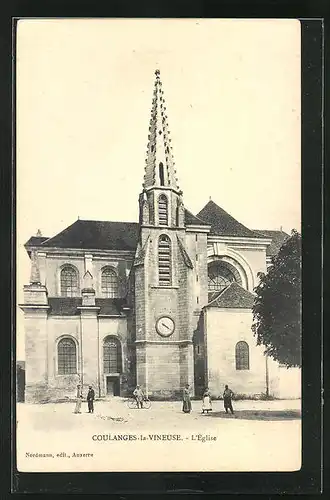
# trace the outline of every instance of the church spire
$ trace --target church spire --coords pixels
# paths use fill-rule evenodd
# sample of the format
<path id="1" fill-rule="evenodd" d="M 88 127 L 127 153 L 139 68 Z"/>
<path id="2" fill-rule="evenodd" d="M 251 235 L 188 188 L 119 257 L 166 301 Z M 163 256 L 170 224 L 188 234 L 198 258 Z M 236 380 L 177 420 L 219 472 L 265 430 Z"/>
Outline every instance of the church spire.
<path id="1" fill-rule="evenodd" d="M 160 77 L 160 72 L 157 68 L 155 72 L 155 79 L 151 115 L 149 127 L 148 144 L 143 188 L 147 189 L 151 187 L 167 187 L 179 192 L 179 188 L 172 151 L 170 133 L 168 127 L 164 94 Z"/>

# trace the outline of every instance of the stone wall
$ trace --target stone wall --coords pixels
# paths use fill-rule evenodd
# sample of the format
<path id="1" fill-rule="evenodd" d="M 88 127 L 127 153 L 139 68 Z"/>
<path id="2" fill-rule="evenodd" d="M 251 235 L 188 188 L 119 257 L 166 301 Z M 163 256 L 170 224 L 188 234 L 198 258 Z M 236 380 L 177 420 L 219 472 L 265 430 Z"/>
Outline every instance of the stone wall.
<path id="1" fill-rule="evenodd" d="M 208 374 L 208 386 L 214 397 L 222 396 L 225 384 L 228 384 L 236 394 L 253 395 L 259 395 L 266 392 L 266 362 L 262 347 L 256 346 L 256 341 L 251 331 L 252 317 L 252 312 L 248 309 L 226 309 L 210 308 L 206 310 L 206 333 Z M 250 370 L 236 370 L 235 355 L 235 346 L 238 341 L 244 341 L 248 343 L 249 347 L 249 352 Z"/>
<path id="2" fill-rule="evenodd" d="M 35 402 L 46 398 L 48 382 L 48 360 L 47 351 L 48 347 L 47 336 L 47 310 L 36 309 L 25 312 L 25 347 L 26 369 L 25 402 Z"/>
<path id="3" fill-rule="evenodd" d="M 276 398 L 283 399 L 297 399 L 301 398 L 301 368 L 288 368 L 276 362 L 269 358 L 268 362 L 269 372 L 269 390 L 270 394 Z"/>
<path id="4" fill-rule="evenodd" d="M 167 344 L 152 344 L 147 346 L 146 350 L 147 372 L 147 376 L 148 392 L 150 396 L 157 396 L 165 398 L 171 398 L 176 392 L 180 392 L 181 385 L 180 378 L 180 349 L 179 345 L 169 343 Z"/>
<path id="5" fill-rule="evenodd" d="M 65 264 L 72 265 L 78 270 L 79 276 L 79 297 L 84 284 L 83 279 L 86 269 L 85 255 L 77 256 L 68 255 L 67 257 L 60 255 L 47 255 L 47 258 L 40 258 L 39 260 L 42 265 L 42 274 L 47 285 L 48 295 L 52 297 L 60 296 L 60 275 L 61 269 Z M 130 269 L 133 261 L 127 256 L 101 256 L 93 255 L 88 252 L 90 258 L 88 261 L 88 269 L 93 277 L 93 283 L 97 297 L 102 297 L 101 286 L 101 277 L 102 269 L 107 266 L 111 267 L 116 271 L 118 278 L 118 297 L 124 297 L 127 291 L 127 282 Z"/>
<path id="6" fill-rule="evenodd" d="M 92 385 L 97 396 L 106 396 L 106 375 L 103 371 L 103 343 L 106 336 L 111 335 L 119 339 L 121 347 L 122 371 L 119 378 L 121 395 L 126 395 L 130 393 L 129 384 L 130 366 L 128 362 L 129 355 L 127 344 L 127 325 L 126 318 L 98 318 L 95 311 L 84 310 L 81 315 L 69 316 L 53 316 L 30 314 L 25 318 L 26 338 L 26 401 L 31 402 L 75 398 L 78 382 L 82 385 L 83 394 L 87 393 L 88 386 Z M 58 374 L 57 359 L 57 344 L 63 337 L 68 337 L 74 340 L 76 344 L 77 364 L 77 372 L 69 375 Z M 134 363 L 132 369 L 135 370 Z"/>

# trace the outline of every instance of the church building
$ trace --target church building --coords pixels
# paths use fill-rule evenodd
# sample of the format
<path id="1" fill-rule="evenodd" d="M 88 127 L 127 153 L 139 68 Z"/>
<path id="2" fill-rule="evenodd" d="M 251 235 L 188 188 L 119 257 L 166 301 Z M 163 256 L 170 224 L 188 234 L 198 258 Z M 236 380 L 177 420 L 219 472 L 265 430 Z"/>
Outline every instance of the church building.
<path id="1" fill-rule="evenodd" d="M 20 305 L 25 317 L 26 382 L 25 402 L 55 401 L 75 395 L 77 383 L 82 384 L 84 394 L 89 385 L 93 385 L 97 397 L 130 395 L 138 383 L 151 399 L 173 399 L 181 397 L 183 387 L 189 383 L 193 395 L 199 397 L 207 386 L 215 398 L 220 397 L 227 383 L 237 395 L 258 396 L 264 393 L 278 395 L 282 370 L 278 364 L 265 357 L 262 346 L 258 346 L 251 330 L 254 289 L 258 284 L 258 272 L 265 272 L 287 236 L 283 231 L 251 230 L 236 220 L 210 199 L 196 216 L 186 208 L 176 172 L 162 83 L 157 69 L 153 94 L 144 177 L 138 207 L 138 222 L 122 222 L 78 220 L 53 237 L 33 236 L 24 244 L 32 263 L 30 283 L 24 286 L 24 303 Z"/>

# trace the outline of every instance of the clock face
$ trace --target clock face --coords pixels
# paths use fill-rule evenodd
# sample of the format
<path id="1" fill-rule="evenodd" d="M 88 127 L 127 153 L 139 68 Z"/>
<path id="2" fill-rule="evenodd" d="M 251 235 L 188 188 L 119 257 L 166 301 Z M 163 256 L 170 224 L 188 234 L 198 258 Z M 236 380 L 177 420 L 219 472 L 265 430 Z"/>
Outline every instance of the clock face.
<path id="1" fill-rule="evenodd" d="M 162 316 L 157 320 L 156 325 L 156 329 L 159 335 L 163 336 L 164 337 L 168 337 L 173 334 L 175 327 L 175 325 L 173 319 L 168 316 Z"/>

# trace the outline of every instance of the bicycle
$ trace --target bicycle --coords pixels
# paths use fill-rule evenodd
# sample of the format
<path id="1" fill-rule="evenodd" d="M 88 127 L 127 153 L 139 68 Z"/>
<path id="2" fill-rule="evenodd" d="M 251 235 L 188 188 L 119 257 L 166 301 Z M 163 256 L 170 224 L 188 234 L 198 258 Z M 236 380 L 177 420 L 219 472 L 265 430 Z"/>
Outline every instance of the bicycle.
<path id="1" fill-rule="evenodd" d="M 138 409 L 138 407 L 137 400 L 134 398 L 132 397 L 128 399 L 127 398 L 126 403 L 129 409 Z M 150 409 L 151 405 L 151 401 L 147 398 L 144 398 L 142 402 L 142 409 Z"/>

